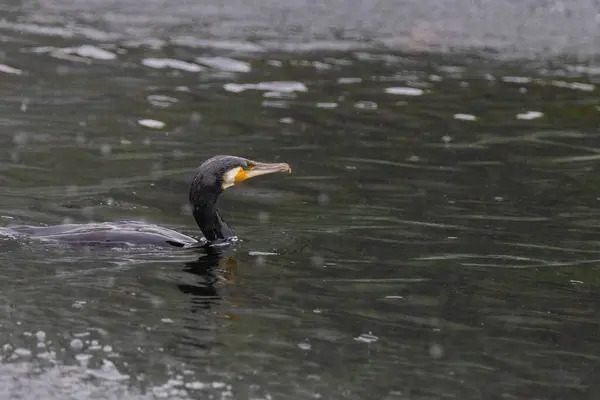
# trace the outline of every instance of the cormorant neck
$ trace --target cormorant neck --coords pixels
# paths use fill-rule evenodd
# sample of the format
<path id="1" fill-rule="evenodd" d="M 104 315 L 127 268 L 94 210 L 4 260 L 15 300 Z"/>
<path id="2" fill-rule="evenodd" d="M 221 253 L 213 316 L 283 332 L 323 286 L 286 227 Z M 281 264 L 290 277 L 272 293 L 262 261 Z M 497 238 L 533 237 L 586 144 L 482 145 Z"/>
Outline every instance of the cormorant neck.
<path id="1" fill-rule="evenodd" d="M 192 204 L 193 208 L 193 215 L 200 229 L 208 241 L 212 243 L 216 242 L 225 241 L 235 237 L 235 233 L 233 231 L 220 215 L 217 206 L 217 202 L 219 194 L 214 194 L 207 196 L 201 196 Z"/>

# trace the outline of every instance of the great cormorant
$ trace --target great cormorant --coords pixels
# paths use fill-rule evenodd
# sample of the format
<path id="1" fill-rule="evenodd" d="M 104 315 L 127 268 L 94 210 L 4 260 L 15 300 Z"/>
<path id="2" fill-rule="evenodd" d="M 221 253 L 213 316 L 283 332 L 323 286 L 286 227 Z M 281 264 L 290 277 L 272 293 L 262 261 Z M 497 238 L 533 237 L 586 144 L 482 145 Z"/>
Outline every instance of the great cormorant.
<path id="1" fill-rule="evenodd" d="M 291 172 L 290 166 L 285 163 L 263 163 L 236 156 L 221 155 L 210 158 L 201 164 L 192 180 L 189 192 L 189 200 L 194 218 L 205 238 L 197 239 L 166 228 L 135 221 L 127 221 L 81 224 L 68 224 L 42 227 L 24 226 L 13 226 L 2 230 L 9 235 L 14 232 L 41 239 L 92 245 L 138 245 L 190 247 L 225 244 L 237 240 L 234 232 L 221 216 L 218 210 L 218 198 L 224 190 L 247 179 L 261 175 L 279 172 Z"/>

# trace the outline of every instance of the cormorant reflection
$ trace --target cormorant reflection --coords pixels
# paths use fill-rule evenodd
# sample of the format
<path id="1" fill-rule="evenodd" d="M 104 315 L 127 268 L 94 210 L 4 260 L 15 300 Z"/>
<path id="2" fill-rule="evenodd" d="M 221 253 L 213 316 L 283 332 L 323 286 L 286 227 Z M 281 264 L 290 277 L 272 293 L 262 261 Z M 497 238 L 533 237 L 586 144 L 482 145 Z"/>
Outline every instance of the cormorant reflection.
<path id="1" fill-rule="evenodd" d="M 193 261 L 186 262 L 184 266 L 183 271 L 191 274 L 197 277 L 196 282 L 188 284 L 181 283 L 177 285 L 178 289 L 183 293 L 192 295 L 192 312 L 203 310 L 207 310 L 221 299 L 218 289 L 218 283 L 235 283 L 238 271 L 238 266 L 237 261 L 233 256 L 233 250 L 229 245 L 224 248 L 215 248 L 209 247 L 205 249 L 206 254 Z"/>

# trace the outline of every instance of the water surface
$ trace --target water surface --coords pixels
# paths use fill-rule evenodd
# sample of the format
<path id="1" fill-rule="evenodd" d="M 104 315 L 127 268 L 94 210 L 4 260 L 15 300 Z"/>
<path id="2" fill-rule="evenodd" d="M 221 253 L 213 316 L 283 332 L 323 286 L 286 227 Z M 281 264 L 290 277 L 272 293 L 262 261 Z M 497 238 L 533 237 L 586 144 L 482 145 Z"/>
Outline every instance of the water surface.
<path id="1" fill-rule="evenodd" d="M 90 14 L 76 14 L 93 22 L 72 25 L 57 13 L 56 21 L 41 18 L 47 9 L 7 8 L 1 25 L 4 52 L 0 61 L 0 183 L 0 215 L 4 225 L 79 223 L 133 219 L 155 223 L 193 235 L 199 234 L 186 204 L 188 184 L 195 167 L 214 154 L 231 154 L 269 162 L 289 162 L 294 174 L 262 177 L 226 191 L 222 199 L 223 214 L 242 240 L 229 255 L 205 258 L 189 252 L 150 249 L 88 249 L 7 237 L 0 242 L 0 346 L 0 395 L 4 398 L 170 398 L 527 399 L 588 398 L 598 391 L 598 280 L 594 272 L 600 259 L 597 162 L 599 158 L 597 69 L 588 64 L 494 61 L 470 54 L 378 50 L 375 46 L 317 49 L 253 47 L 252 41 L 216 40 L 180 31 L 139 38 L 147 20 L 133 21 L 131 31 Z M 180 6 L 162 22 L 175 30 L 169 18 L 183 18 Z"/>

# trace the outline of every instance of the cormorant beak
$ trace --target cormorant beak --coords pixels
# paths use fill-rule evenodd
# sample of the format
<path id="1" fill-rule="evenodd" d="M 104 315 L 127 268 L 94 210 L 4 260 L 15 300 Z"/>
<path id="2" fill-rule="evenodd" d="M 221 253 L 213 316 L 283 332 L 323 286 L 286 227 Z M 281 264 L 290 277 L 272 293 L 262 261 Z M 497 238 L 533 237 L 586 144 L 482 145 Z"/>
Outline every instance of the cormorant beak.
<path id="1" fill-rule="evenodd" d="M 234 179 L 235 184 L 239 183 L 247 179 L 255 177 L 261 175 L 269 174 L 279 172 L 284 172 L 291 173 L 291 167 L 286 163 L 263 163 L 251 161 L 248 161 L 246 169 L 240 168 Z"/>

